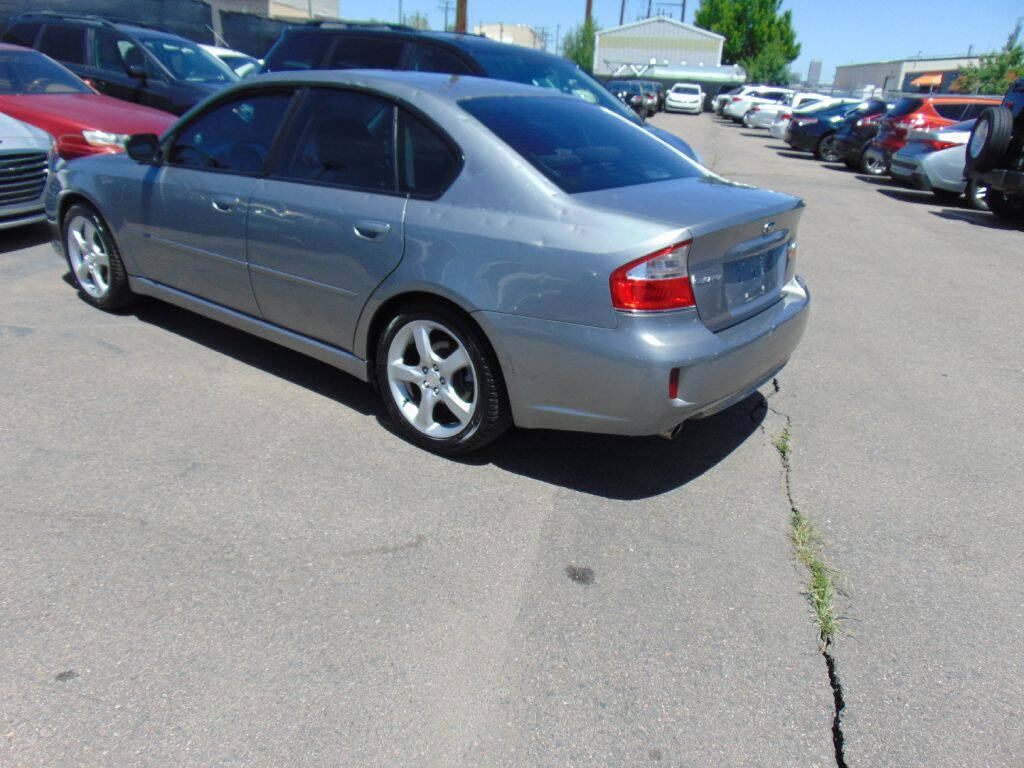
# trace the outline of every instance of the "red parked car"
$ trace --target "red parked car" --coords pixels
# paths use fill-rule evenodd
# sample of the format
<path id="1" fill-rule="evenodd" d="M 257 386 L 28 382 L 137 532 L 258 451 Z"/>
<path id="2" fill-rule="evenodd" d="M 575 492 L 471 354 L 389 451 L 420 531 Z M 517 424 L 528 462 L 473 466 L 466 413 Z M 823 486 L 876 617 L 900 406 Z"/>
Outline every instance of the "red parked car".
<path id="1" fill-rule="evenodd" d="M 925 130 L 943 127 L 975 118 L 986 108 L 1000 103 L 990 98 L 950 96 L 922 96 L 900 98 L 893 108 L 882 116 L 878 133 L 871 144 L 883 153 L 887 167 L 890 156 L 905 145 L 908 130 Z"/>
<path id="2" fill-rule="evenodd" d="M 139 133 L 161 134 L 178 119 L 171 114 L 99 94 L 71 72 L 42 53 L 19 46 L 0 44 L 0 112 L 46 131 L 56 140 L 58 154 L 66 159 L 96 154 L 121 152 L 129 135 Z"/>

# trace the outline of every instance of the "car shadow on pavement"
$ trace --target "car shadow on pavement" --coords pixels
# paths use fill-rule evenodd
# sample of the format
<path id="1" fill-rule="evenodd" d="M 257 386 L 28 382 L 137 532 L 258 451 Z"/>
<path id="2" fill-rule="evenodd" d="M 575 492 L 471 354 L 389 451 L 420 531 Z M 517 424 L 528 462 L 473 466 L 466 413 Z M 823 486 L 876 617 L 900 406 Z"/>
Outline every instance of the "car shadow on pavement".
<path id="1" fill-rule="evenodd" d="M 210 349 L 331 399 L 364 415 L 377 414 L 377 399 L 369 385 L 323 362 L 181 308 L 156 300 L 142 299 L 125 314 L 134 314 L 139 320 L 188 339 Z M 68 273 L 64 279 L 74 284 L 73 277 Z"/>
<path id="2" fill-rule="evenodd" d="M 33 225 L 17 228 L 4 234 L 0 246 L 0 254 L 5 254 L 11 252 L 44 244 L 50 241 L 50 234 L 45 222 Z"/>
<path id="3" fill-rule="evenodd" d="M 960 210 L 947 208 L 941 211 L 930 211 L 933 215 L 950 220 L 967 222 L 974 225 L 1003 230 L 1018 230 L 1024 228 L 1024 221 L 1017 223 L 1001 219 L 989 212 L 974 210 Z"/>
<path id="4" fill-rule="evenodd" d="M 857 179 L 874 185 L 900 188 L 907 189 L 905 185 L 898 183 L 886 176 L 874 176 L 866 174 L 856 174 Z"/>
<path id="5" fill-rule="evenodd" d="M 686 422 L 677 437 L 670 441 L 660 437 L 623 437 L 583 433 L 514 429 L 497 441 L 478 452 L 455 460 L 469 464 L 491 463 L 503 470 L 576 491 L 616 500 L 637 500 L 651 497 L 679 488 L 711 469 L 730 454 L 758 429 L 767 413 L 766 399 L 756 392 L 734 406 L 707 418 Z"/>
<path id="6" fill-rule="evenodd" d="M 816 158 L 814 154 L 807 152 L 785 151 L 777 151 L 778 155 L 783 157 L 810 160 L 815 160 Z"/>
<path id="7" fill-rule="evenodd" d="M 942 203 L 929 191 L 901 188 L 899 189 L 876 189 L 878 193 L 890 198 L 906 202 L 921 203 L 937 205 Z"/>

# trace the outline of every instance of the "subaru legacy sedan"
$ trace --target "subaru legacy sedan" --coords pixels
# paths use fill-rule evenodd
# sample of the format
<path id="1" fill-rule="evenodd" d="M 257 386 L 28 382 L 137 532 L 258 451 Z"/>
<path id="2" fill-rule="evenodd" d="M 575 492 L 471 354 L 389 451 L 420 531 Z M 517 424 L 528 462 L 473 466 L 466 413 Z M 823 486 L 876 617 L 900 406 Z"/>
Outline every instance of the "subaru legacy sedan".
<path id="1" fill-rule="evenodd" d="M 162 136 L 133 136 L 126 155 L 76 160 L 52 176 L 46 212 L 83 298 L 103 310 L 124 306 L 137 296 L 156 297 L 317 358 L 376 386 L 387 414 L 407 440 L 440 453 L 468 452 L 494 439 L 511 425 L 627 435 L 671 434 L 687 419 L 711 414 L 744 398 L 783 368 L 799 341 L 807 319 L 808 291 L 795 270 L 800 199 L 723 181 L 625 117 L 551 90 L 485 78 L 421 73 L 348 70 L 282 73 L 255 77 L 205 102 Z"/>

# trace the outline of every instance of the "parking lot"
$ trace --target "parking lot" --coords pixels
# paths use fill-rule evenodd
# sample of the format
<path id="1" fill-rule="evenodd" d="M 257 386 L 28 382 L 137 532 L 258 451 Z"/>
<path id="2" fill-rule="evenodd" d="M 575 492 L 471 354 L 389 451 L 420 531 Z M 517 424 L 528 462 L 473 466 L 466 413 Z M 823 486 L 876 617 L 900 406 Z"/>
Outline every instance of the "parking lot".
<path id="1" fill-rule="evenodd" d="M 718 416 L 688 424 L 676 442 L 520 430 L 470 458 L 451 461 L 418 450 L 387 430 L 371 389 L 327 366 L 170 306 L 147 302 L 127 314 L 103 314 L 79 300 L 44 228 L 7 232 L 0 246 L 0 577 L 0 765 L 542 765 L 835 766 L 835 693 L 788 536 L 791 503 L 816 522 L 844 585 L 841 628 L 832 650 L 843 709 L 839 730 L 847 766 L 1013 766 L 1024 749 L 1020 501 L 1024 496 L 1024 323 L 1020 308 L 1024 232 L 993 217 L 796 153 L 767 135 L 704 115 L 659 115 L 653 122 L 690 140 L 713 170 L 728 178 L 804 197 L 797 264 L 814 297 L 809 331 L 777 383 Z M 791 434 L 791 502 L 774 441 L 788 423 Z"/>

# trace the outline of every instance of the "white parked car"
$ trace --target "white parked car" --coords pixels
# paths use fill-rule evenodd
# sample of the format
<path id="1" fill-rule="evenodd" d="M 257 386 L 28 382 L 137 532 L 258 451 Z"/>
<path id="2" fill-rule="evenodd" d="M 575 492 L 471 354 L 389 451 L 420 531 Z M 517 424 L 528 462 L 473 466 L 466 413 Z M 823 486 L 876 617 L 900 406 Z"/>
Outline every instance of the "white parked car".
<path id="1" fill-rule="evenodd" d="M 828 97 L 811 105 L 795 110 L 789 109 L 779 112 L 769 129 L 771 136 L 776 139 L 785 140 L 790 121 L 794 113 L 805 114 L 812 113 L 820 109 L 824 109 L 839 103 L 850 104 L 860 103 L 859 99 L 847 97 Z"/>
<path id="2" fill-rule="evenodd" d="M 664 107 L 666 112 L 682 112 L 694 114 L 698 114 L 703 110 L 705 97 L 700 85 L 688 83 L 676 83 L 667 93 Z"/>
<path id="3" fill-rule="evenodd" d="M 766 87 L 753 90 L 746 94 L 731 98 L 724 108 L 723 115 L 730 118 L 735 122 L 740 123 L 747 112 L 756 104 L 781 103 L 783 99 L 793 94 L 794 90 L 781 88 Z"/>
<path id="4" fill-rule="evenodd" d="M 717 115 L 722 116 L 725 106 L 734 98 L 739 98 L 754 90 L 765 87 L 766 86 L 752 84 L 743 85 L 721 93 L 716 97 L 713 103 L 713 110 Z"/>
<path id="5" fill-rule="evenodd" d="M 260 70 L 262 66 L 262 61 L 242 52 L 226 48 L 202 44 L 202 48 L 217 58 L 231 69 L 240 77 L 245 77 Z"/>
<path id="6" fill-rule="evenodd" d="M 55 143 L 49 134 L 0 112 L 0 230 L 44 221 L 44 190 L 52 163 L 55 159 Z"/>
<path id="7" fill-rule="evenodd" d="M 779 113 L 806 108 L 830 98 L 821 94 L 813 93 L 796 93 L 779 103 L 770 103 L 756 104 L 744 115 L 743 122 L 747 127 L 768 129 Z"/>

